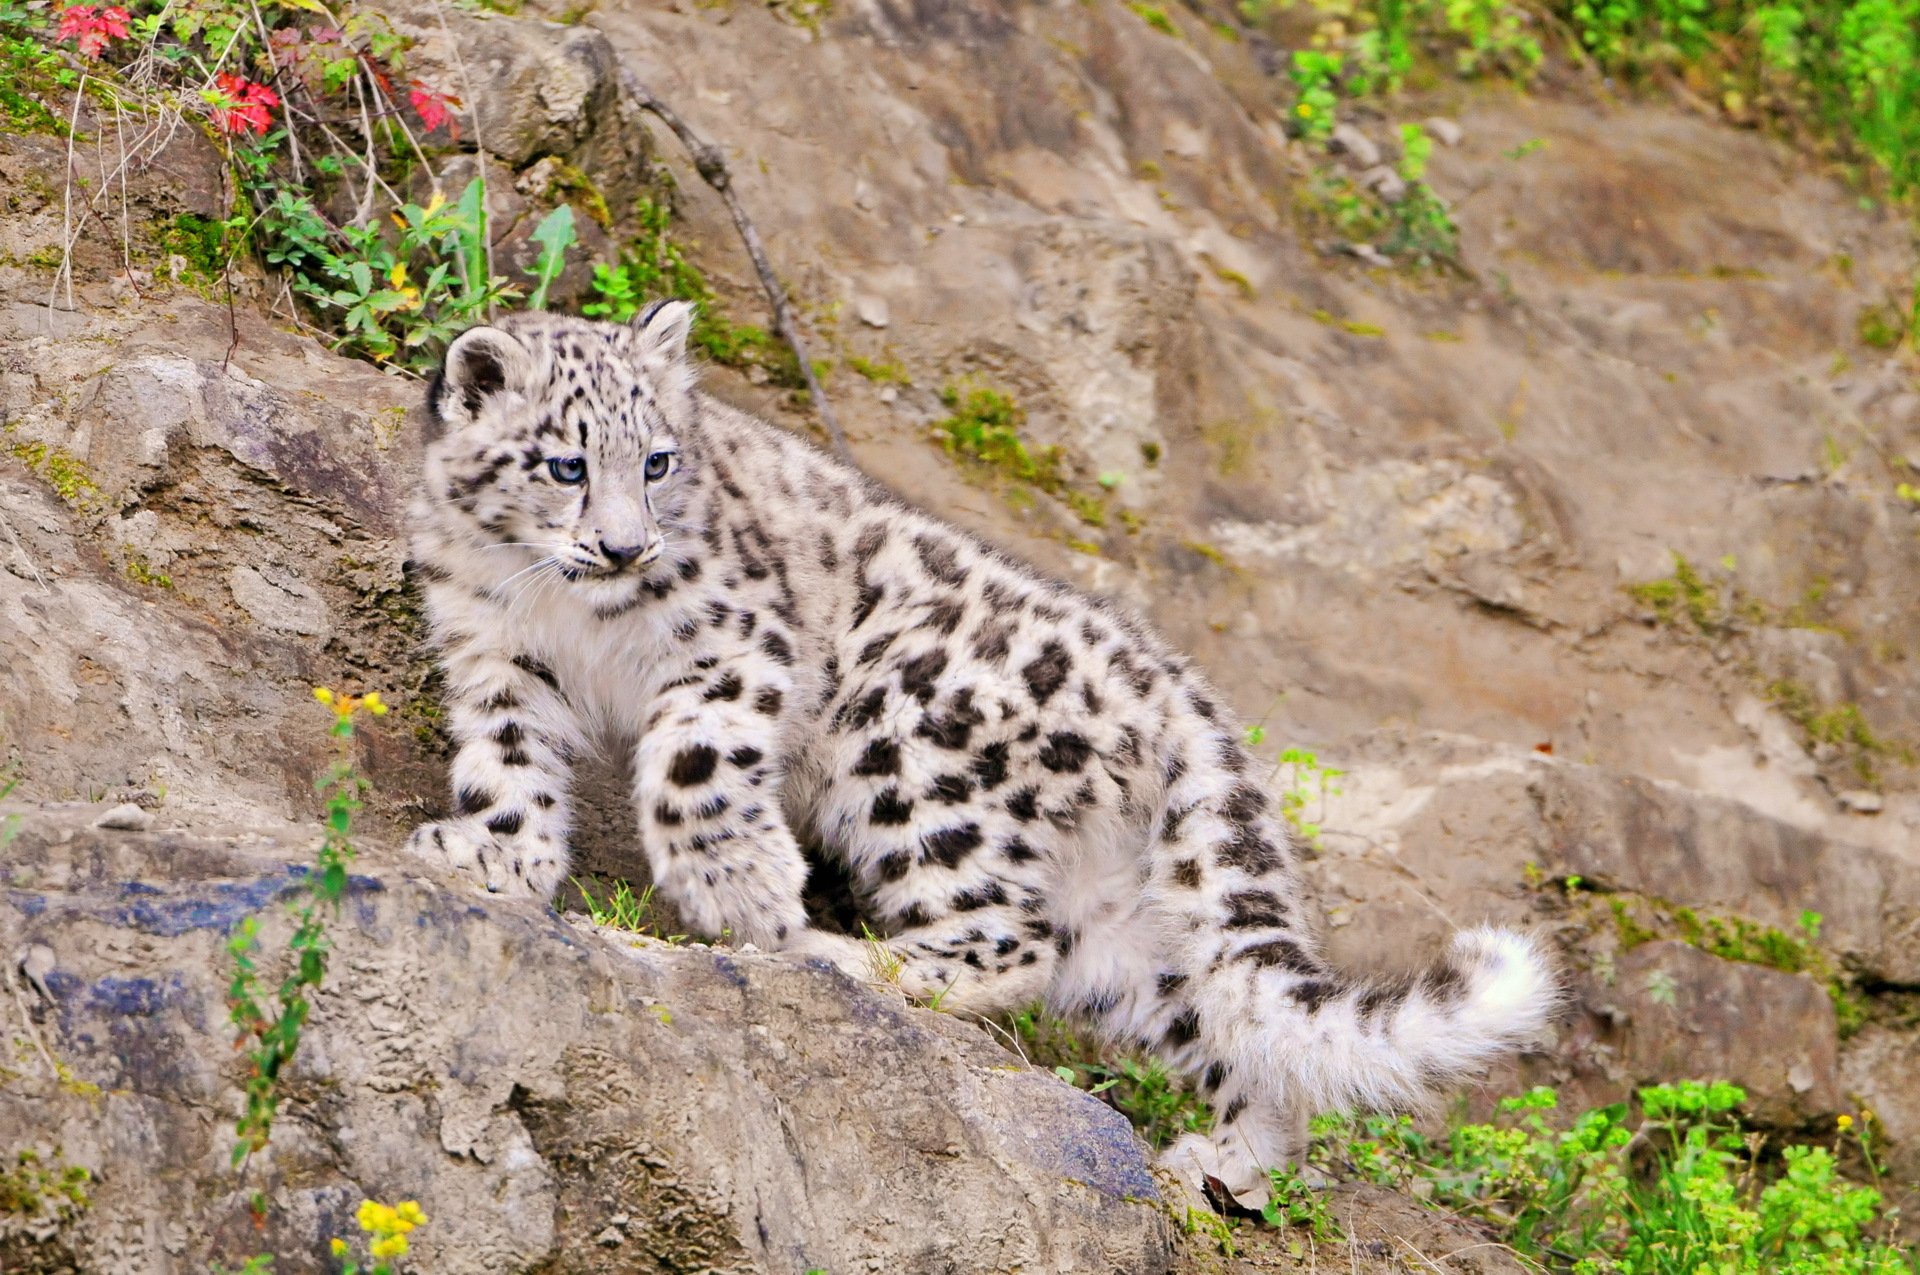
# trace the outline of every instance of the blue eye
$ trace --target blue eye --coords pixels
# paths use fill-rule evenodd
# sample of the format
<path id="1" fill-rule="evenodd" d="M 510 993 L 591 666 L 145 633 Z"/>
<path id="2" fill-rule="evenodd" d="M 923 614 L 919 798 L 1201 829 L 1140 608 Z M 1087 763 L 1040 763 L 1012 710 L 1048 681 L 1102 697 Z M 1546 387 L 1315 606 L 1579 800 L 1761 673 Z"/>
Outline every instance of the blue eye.
<path id="1" fill-rule="evenodd" d="M 584 482 L 586 475 L 586 461 L 580 457 L 557 457 L 548 459 L 547 465 L 550 473 L 555 480 L 565 485 L 576 485 Z"/>
<path id="2" fill-rule="evenodd" d="M 647 457 L 644 468 L 645 478 L 649 481 L 658 481 L 666 476 L 671 467 L 672 453 L 662 451 L 652 453 Z"/>

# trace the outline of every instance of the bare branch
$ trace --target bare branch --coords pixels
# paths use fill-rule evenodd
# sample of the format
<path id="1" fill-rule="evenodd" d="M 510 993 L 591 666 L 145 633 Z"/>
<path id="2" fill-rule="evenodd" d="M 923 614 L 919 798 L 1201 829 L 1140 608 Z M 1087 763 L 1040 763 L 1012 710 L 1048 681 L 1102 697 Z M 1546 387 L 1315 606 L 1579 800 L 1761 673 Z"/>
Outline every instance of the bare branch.
<path id="1" fill-rule="evenodd" d="M 688 152 L 703 180 L 723 197 L 769 301 L 776 332 L 793 352 L 812 400 L 840 458 L 852 464 L 854 460 L 844 434 L 815 373 L 784 290 L 770 264 L 762 242 L 737 193 L 723 152 L 700 137 L 677 113 L 638 81 L 630 70 L 621 69 L 622 86 L 638 107 L 658 117 L 676 136 Z"/>

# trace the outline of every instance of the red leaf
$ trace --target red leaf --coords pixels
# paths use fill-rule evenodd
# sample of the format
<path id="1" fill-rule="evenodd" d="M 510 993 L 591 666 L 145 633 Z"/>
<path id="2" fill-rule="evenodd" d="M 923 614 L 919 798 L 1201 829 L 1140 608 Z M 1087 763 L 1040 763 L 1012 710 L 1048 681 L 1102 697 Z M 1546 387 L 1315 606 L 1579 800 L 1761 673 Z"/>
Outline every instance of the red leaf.
<path id="1" fill-rule="evenodd" d="M 100 7 L 90 4 L 69 6 L 61 12 L 56 38 L 61 41 L 72 40 L 81 54 L 91 60 L 98 60 L 111 41 L 124 38 L 128 35 L 129 12 L 121 6 Z"/>
<path id="2" fill-rule="evenodd" d="M 459 99 L 433 89 L 418 80 L 412 82 L 409 94 L 409 101 L 420 117 L 427 132 L 434 132 L 444 125 L 448 126 L 451 135 L 457 137 L 457 122 L 453 121 L 448 106 L 458 107 L 462 104 Z"/>

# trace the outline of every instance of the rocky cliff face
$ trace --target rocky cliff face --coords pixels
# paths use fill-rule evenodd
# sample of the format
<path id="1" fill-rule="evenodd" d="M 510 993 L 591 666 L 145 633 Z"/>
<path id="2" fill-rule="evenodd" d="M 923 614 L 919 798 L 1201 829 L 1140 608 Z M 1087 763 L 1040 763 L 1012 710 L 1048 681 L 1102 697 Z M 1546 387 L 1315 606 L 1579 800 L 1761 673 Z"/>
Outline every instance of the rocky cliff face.
<path id="1" fill-rule="evenodd" d="M 1595 1100 L 1680 1071 L 1731 1075 L 1781 1127 L 1871 1105 L 1909 1176 L 1919 1169 L 1920 803 L 1916 512 L 1892 493 L 1920 462 L 1920 398 L 1908 368 L 1857 339 L 1856 317 L 1911 276 L 1907 233 L 1779 146 L 1662 104 L 1617 102 L 1573 86 L 1526 100 L 1454 87 L 1354 121 L 1370 146 L 1404 117 L 1455 120 L 1431 172 L 1462 228 L 1462 273 L 1412 275 L 1324 249 L 1309 207 L 1316 171 L 1365 158 L 1312 156 L 1279 130 L 1268 46 L 1174 11 L 1174 37 L 1120 5 L 859 2 L 809 24 L 783 6 L 638 6 L 439 21 L 398 9 L 421 52 L 470 76 L 460 167 L 487 141 L 506 262 L 527 260 L 530 224 L 564 164 L 618 208 L 675 173 L 676 230 L 738 319 L 759 313 L 753 281 L 718 202 L 618 91 L 624 65 L 719 144 L 808 321 L 858 460 L 907 494 L 1082 586 L 1136 604 L 1212 669 L 1246 720 L 1348 772 L 1308 801 L 1335 951 L 1356 963 L 1403 960 L 1451 927 L 1493 917 L 1561 935 L 1577 1000 L 1559 1045 L 1494 1084 L 1549 1077 Z M 71 288 L 44 263 L 69 229 L 64 141 L 0 136 L 0 517 L 0 723 L 27 801 L 138 801 L 171 833 L 116 840 L 73 812 L 37 816 L 5 857 L 0 942 L 48 949 L 53 971 L 9 1003 L 98 1096 L 0 1087 L 7 1129 L 109 1167 L 96 1231 L 49 1231 L 32 1260 L 143 1271 L 208 1252 L 214 1214 L 153 1223 L 155 1190 L 213 1200 L 238 1071 L 220 1054 L 217 933 L 297 861 L 323 745 L 305 691 L 315 683 L 382 687 L 402 708 L 366 742 L 374 842 L 443 800 L 432 687 L 397 534 L 418 448 L 417 385 L 334 356 L 297 330 L 271 282 L 241 273 L 237 299 L 168 258 L 149 232 L 177 212 L 221 213 L 218 159 L 186 133 L 134 169 L 135 268 L 106 234 L 80 233 Z M 436 1193 L 472 1224 L 473 1269 L 615 1269 L 664 1226 L 683 1269 L 1165 1269 L 1173 1243 L 1136 1149 L 1067 1087 L 1005 1065 L 972 1030 L 771 960 L 625 947 L 550 919 L 443 897 L 376 852 L 342 954 L 364 967 L 324 1005 L 297 1129 L 275 1156 L 287 1249 L 325 1234 L 355 1190 Z M 935 439 L 944 387 L 991 386 L 1021 406 L 1032 446 L 1059 445 L 1063 478 L 1045 491 L 949 458 Z M 716 366 L 714 390 L 804 431 L 812 422 L 780 387 Z M 625 812 L 603 799 L 586 866 L 639 873 Z M 848 1129 L 872 1050 L 892 1115 Z M 482 1005 L 477 961 L 514 972 L 510 996 Z M 593 253 L 623 233 L 582 219 Z"/>

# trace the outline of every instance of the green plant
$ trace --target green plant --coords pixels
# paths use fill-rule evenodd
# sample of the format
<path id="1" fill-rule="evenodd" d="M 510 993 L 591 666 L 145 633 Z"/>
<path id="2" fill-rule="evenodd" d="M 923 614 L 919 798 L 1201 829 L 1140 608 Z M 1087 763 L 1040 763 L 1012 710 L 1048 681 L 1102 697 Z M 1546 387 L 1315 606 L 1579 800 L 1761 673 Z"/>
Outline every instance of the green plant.
<path id="1" fill-rule="evenodd" d="M 324 834 L 314 865 L 287 906 L 296 926 L 287 946 L 293 963 L 280 982 L 275 997 L 277 1009 L 270 1014 L 265 1006 L 260 967 L 259 919 L 251 915 L 240 922 L 226 946 L 236 968 L 227 993 L 230 1022 L 238 1033 L 236 1047 L 244 1050 L 249 1066 L 245 1087 L 245 1108 L 236 1125 L 231 1161 L 237 1167 L 268 1144 L 281 1099 L 277 1082 L 296 1054 L 311 1005 L 309 994 L 323 983 L 331 946 L 326 936 L 324 912 L 338 913 L 355 852 L 351 838 L 352 820 L 367 785 L 354 768 L 352 752 L 355 718 L 361 710 L 378 717 L 388 710 L 377 691 L 356 697 L 317 687 L 314 698 L 331 709 L 334 719 L 328 733 L 335 745 L 335 758 L 314 784 L 325 800 Z M 256 1217 L 264 1215 L 265 1199 L 256 1193 L 252 1202 Z"/>
<path id="2" fill-rule="evenodd" d="M 1322 142 L 1330 136 L 1337 121 L 1337 88 L 1345 70 L 1344 55 L 1322 49 L 1296 49 L 1291 56 L 1290 76 L 1298 94 L 1293 112 L 1299 134 L 1310 141 Z"/>
<path id="3" fill-rule="evenodd" d="M 396 234 L 379 225 L 331 227 L 307 198 L 281 190 L 261 221 L 267 260 L 290 268 L 294 290 L 323 309 L 339 312 L 340 331 L 335 347 L 383 362 L 398 358 L 410 367 L 430 366 L 450 336 L 519 293 L 504 277 L 487 274 L 487 229 L 484 183 L 476 176 L 454 202 L 435 194 L 425 206 L 405 202 L 391 216 Z M 537 270 L 543 304 L 545 287 L 558 272 L 560 256 L 548 244 Z M 541 224 L 541 230 L 558 235 L 557 211 Z M 571 209 L 566 208 L 565 233 L 572 235 Z"/>
<path id="4" fill-rule="evenodd" d="M 1261 1209 L 1262 1218 L 1268 1225 L 1277 1227 L 1302 1226 L 1307 1228 L 1316 1240 L 1333 1243 L 1344 1238 L 1324 1196 L 1293 1170 L 1270 1170 L 1271 1189 L 1268 1201 Z"/>
<path id="5" fill-rule="evenodd" d="M 0 801 L 5 801 L 17 788 L 19 780 L 15 769 L 16 763 L 11 760 L 0 766 Z M 18 815 L 9 814 L 0 817 L 0 850 L 2 850 L 17 837 L 21 819 Z"/>
<path id="6" fill-rule="evenodd" d="M 534 310 L 546 310 L 548 290 L 564 269 L 566 252 L 577 242 L 573 210 L 569 204 L 562 203 L 550 211 L 532 231 L 532 239 L 542 247 L 531 272 L 537 283 L 527 299 L 527 308 Z"/>
<path id="7" fill-rule="evenodd" d="M 1160 1148 L 1185 1132 L 1204 1132 L 1212 1127 L 1213 1115 L 1207 1103 L 1189 1091 L 1157 1061 L 1128 1054 L 1108 1055 L 1074 1030 L 1070 1024 L 1037 1008 L 1013 1015 L 1006 1025 L 1026 1056 L 1037 1065 L 1048 1066 L 1062 1080 L 1097 1096 L 1126 1115 L 1149 1145 Z"/>
<path id="8" fill-rule="evenodd" d="M 641 195 L 636 201 L 634 213 L 636 232 L 623 247 L 618 263 L 595 265 L 593 287 L 597 299 L 582 306 L 582 314 L 622 322 L 632 318 L 646 301 L 663 297 L 689 301 L 698 308 L 689 343 L 719 364 L 741 368 L 760 367 L 774 383 L 795 390 L 805 383 L 791 350 L 759 326 L 732 323 L 720 313 L 717 297 L 671 233 L 672 211 L 668 202 Z"/>
<path id="9" fill-rule="evenodd" d="M 1445 204 L 1424 179 L 1433 143 L 1419 124 L 1401 125 L 1403 152 L 1398 171 L 1408 188 L 1399 202 L 1388 206 L 1386 236 L 1377 246 L 1385 254 L 1423 269 L 1458 260 L 1458 230 Z"/>
<path id="10" fill-rule="evenodd" d="M 1790 1146 L 1782 1150 L 1777 1173 L 1761 1158 L 1766 1139 L 1745 1130 L 1736 1113 L 1746 1094 L 1731 1084 L 1686 1081 L 1639 1090 L 1640 1121 L 1632 1121 L 1626 1103 L 1591 1109 L 1560 1128 L 1547 1117 L 1559 1104 L 1554 1090 L 1544 1087 L 1502 1101 L 1496 1122 L 1462 1125 L 1441 1139 L 1423 1138 L 1406 1118 L 1325 1118 L 1315 1122 L 1314 1163 L 1381 1184 L 1411 1190 L 1437 1205 L 1482 1220 L 1519 1253 L 1575 1275 L 1815 1275 L 1823 1272 L 1910 1275 L 1915 1265 L 1887 1237 L 1891 1219 L 1876 1188 L 1846 1183 L 1837 1172 L 1842 1139 L 1877 1176 L 1871 1120 L 1842 1117 L 1834 1147 Z"/>
<path id="11" fill-rule="evenodd" d="M 570 879 L 585 903 L 590 918 L 594 923 L 648 936 L 670 943 L 685 942 L 685 934 L 662 934 L 654 911 L 654 886 L 650 883 L 637 895 L 629 883 L 623 880 L 615 880 L 610 887 L 603 887 L 603 896 L 597 897 L 585 882 L 576 877 Z"/>
<path id="12" fill-rule="evenodd" d="M 1282 776 L 1280 803 L 1281 813 L 1306 845 L 1317 848 L 1322 828 L 1317 820 L 1324 817 L 1325 799 L 1341 792 L 1335 781 L 1346 774 L 1344 770 L 1323 765 L 1314 751 L 1290 746 L 1280 753 L 1272 774 Z"/>
<path id="13" fill-rule="evenodd" d="M 1464 76 L 1477 76 L 1497 71 L 1521 80 L 1528 78 L 1543 58 L 1541 46 L 1527 31 L 1528 16 L 1523 9 L 1504 0 L 1441 0 L 1446 30 L 1465 43 L 1455 54 L 1455 71 Z"/>

